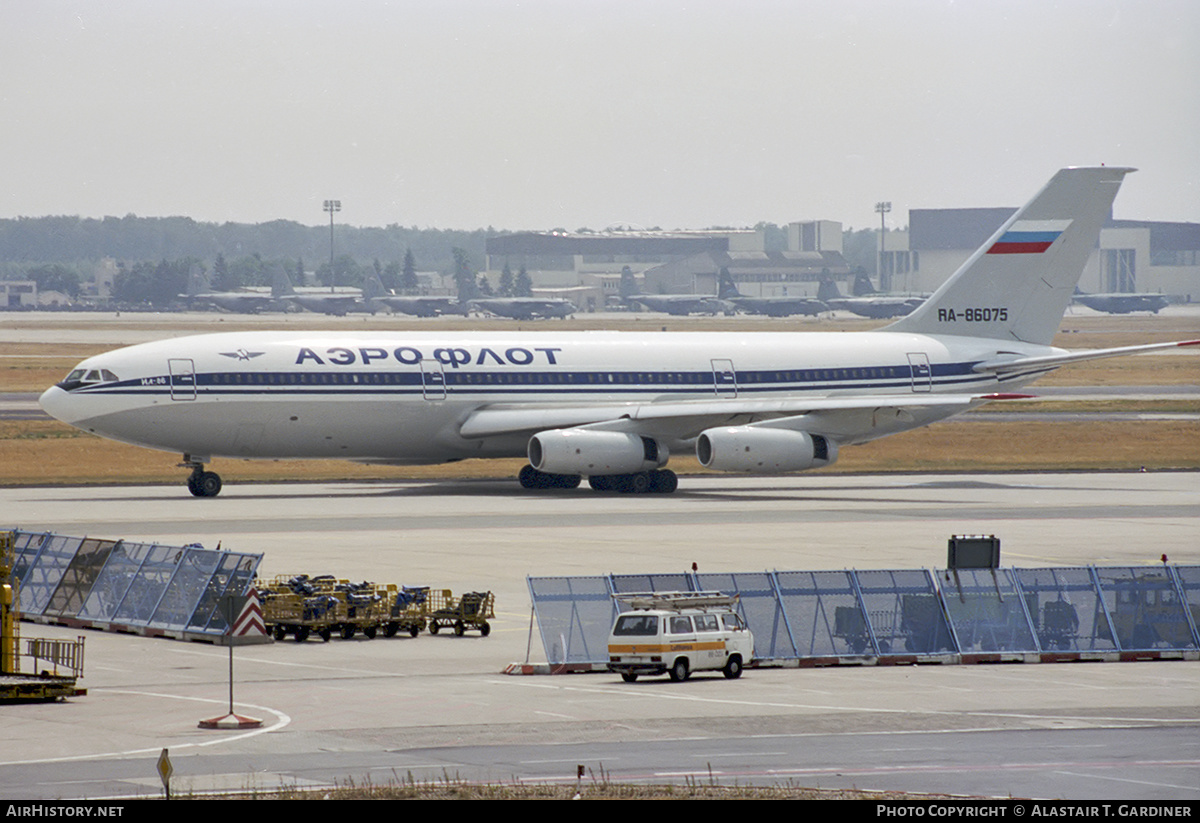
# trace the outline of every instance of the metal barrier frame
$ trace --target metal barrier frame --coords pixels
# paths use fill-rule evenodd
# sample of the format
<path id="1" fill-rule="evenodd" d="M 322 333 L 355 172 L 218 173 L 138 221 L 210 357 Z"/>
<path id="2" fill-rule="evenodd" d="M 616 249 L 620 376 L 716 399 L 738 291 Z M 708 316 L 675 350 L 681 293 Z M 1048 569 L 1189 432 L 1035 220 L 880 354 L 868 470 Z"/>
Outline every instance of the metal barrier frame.
<path id="1" fill-rule="evenodd" d="M 716 591 L 739 595 L 739 612 L 755 635 L 755 658 L 759 663 L 794 661 L 804 664 L 936 662 L 1027 662 L 1084 659 L 1200 658 L 1200 566 L 1164 565 L 1140 567 L 1100 567 L 1012 568 L 951 571 L 905 570 L 781 571 L 726 573 L 676 573 L 526 578 L 547 661 L 555 665 L 603 666 L 607 661 L 607 635 L 618 610 L 613 594 L 638 591 Z"/>
<path id="2" fill-rule="evenodd" d="M 20 609 L 22 618 L 42 622 L 200 639 L 221 637 L 228 628 L 216 604 L 225 593 L 244 594 L 254 579 L 263 555 L 203 549 L 199 544 L 180 547 L 15 530 L 15 561 L 13 575 L 20 582 Z"/>

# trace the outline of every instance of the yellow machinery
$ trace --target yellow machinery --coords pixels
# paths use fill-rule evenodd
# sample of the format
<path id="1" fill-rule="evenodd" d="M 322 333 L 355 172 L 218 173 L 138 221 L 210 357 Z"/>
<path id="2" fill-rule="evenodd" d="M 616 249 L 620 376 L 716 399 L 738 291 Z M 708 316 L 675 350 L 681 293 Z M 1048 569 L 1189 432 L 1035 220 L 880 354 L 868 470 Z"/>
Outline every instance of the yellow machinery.
<path id="1" fill-rule="evenodd" d="M 13 531 L 0 532 L 0 673 L 15 673 L 19 671 L 17 654 L 19 642 L 19 634 L 17 626 L 18 602 L 18 582 L 12 574 L 15 566 L 15 535 Z"/>
<path id="2" fill-rule="evenodd" d="M 456 599 L 450 590 L 425 587 L 399 587 L 393 584 L 355 583 L 329 575 L 280 575 L 258 587 L 263 603 L 263 614 L 268 633 L 279 641 L 291 636 L 300 643 L 315 635 L 326 641 L 336 635 L 351 640 L 357 633 L 372 639 L 380 633 L 389 638 L 403 632 L 415 637 L 426 628 L 435 635 L 440 628 L 452 628 L 460 637 L 466 629 L 478 630 L 486 637 L 490 632 L 489 618 L 494 618 L 494 599 L 491 592 L 470 592 Z"/>
<path id="3" fill-rule="evenodd" d="M 426 589 L 399 588 L 393 584 L 382 586 L 367 582 L 357 583 L 327 575 L 318 576 L 297 575 L 277 577 L 259 588 L 267 631 L 278 641 L 290 635 L 301 643 L 313 634 L 328 641 L 335 633 L 344 639 L 350 639 L 358 633 L 372 639 L 381 631 L 389 638 L 404 630 L 415 637 L 426 625 Z"/>
<path id="4" fill-rule="evenodd" d="M 69 641 L 34 639 L 27 640 L 27 656 L 32 658 L 35 670 L 40 668 L 43 662 L 53 668 L 53 673 L 44 670 L 36 674 L 21 674 L 20 669 L 19 642 L 19 582 L 15 576 L 15 533 L 11 531 L 0 531 L 0 701 L 54 700 L 63 697 L 86 695 L 86 690 L 76 688 L 76 679 L 82 676 L 83 664 L 83 640 Z M 70 669 L 73 676 L 58 675 L 60 665 Z"/>

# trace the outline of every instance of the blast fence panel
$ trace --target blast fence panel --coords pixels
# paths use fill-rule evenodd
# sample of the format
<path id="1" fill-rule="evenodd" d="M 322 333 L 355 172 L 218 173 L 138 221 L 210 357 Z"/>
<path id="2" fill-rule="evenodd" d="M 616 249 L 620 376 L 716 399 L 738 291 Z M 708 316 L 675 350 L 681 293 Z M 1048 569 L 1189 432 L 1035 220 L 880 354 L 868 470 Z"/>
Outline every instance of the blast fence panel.
<path id="1" fill-rule="evenodd" d="M 205 549 L 199 546 L 175 547 L 17 531 L 14 545 L 17 561 L 13 572 L 19 583 L 20 607 L 23 616 L 63 622 L 79 621 L 99 628 L 111 623 L 119 627 L 220 636 L 227 626 L 216 608 L 217 599 L 224 593 L 243 594 L 251 584 L 262 556 Z"/>

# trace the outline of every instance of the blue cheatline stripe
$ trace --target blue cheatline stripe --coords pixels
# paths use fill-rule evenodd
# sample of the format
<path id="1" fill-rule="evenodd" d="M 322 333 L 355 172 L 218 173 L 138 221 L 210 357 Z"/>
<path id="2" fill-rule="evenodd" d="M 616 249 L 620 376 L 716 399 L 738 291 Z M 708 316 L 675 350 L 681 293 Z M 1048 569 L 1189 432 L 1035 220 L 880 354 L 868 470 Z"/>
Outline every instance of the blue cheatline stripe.
<path id="1" fill-rule="evenodd" d="M 479 394 L 520 396 L 552 394 L 573 397 L 619 393 L 635 395 L 692 395 L 735 390 L 742 395 L 753 395 L 857 389 L 862 390 L 909 389 L 914 379 L 909 365 L 874 367 L 740 371 L 728 383 L 717 383 L 712 372 L 441 372 L 439 381 L 417 372 L 234 372 L 201 373 L 184 383 L 176 383 L 174 388 L 208 396 L 288 395 L 353 396 L 380 394 L 403 396 L 445 391 L 461 397 Z M 917 381 L 939 387 L 963 386 L 993 381 L 994 376 L 972 372 L 973 363 L 932 364 L 929 374 L 916 375 Z M 173 386 L 167 376 L 88 386 L 79 393 L 114 395 L 170 395 Z"/>

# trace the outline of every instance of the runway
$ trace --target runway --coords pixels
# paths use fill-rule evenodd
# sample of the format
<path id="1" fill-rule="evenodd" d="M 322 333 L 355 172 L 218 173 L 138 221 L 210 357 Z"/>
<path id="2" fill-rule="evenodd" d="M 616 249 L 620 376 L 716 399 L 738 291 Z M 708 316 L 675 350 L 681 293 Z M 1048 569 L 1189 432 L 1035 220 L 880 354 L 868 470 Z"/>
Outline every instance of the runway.
<path id="1" fill-rule="evenodd" d="M 585 490 L 530 495 L 503 481 L 234 485 L 216 499 L 192 499 L 182 487 L 0 488 L 0 510 L 10 525 L 39 530 L 263 552 L 263 574 L 332 573 L 344 578 L 495 592 L 498 613 L 492 634 L 277 644 L 235 651 L 237 710 L 265 720 L 259 733 L 200 731 L 197 720 L 225 713 L 227 652 L 209 645 L 87 632 L 86 697 L 59 704 L 5 707 L 9 744 L 0 761 L 0 796 L 28 798 L 155 796 L 161 791 L 153 763 L 164 746 L 172 752 L 176 791 L 321 786 L 337 781 L 437 779 L 573 781 L 577 764 L 616 780 L 655 782 L 718 781 L 1083 799 L 1200 799 L 1200 665 L 1191 661 L 750 670 L 738 681 L 698 676 L 680 685 L 656 678 L 628 685 L 611 675 L 504 676 L 507 663 L 545 659 L 535 636 L 530 649 L 530 605 L 525 576 L 682 571 L 695 562 L 702 571 L 941 567 L 951 533 L 997 534 L 1005 566 L 1112 564 L 1200 563 L 1200 473 L 801 476 L 780 479 L 694 477 L 671 496 L 598 495 Z M 23 624 L 24 637 L 74 637 L 66 628 Z"/>

